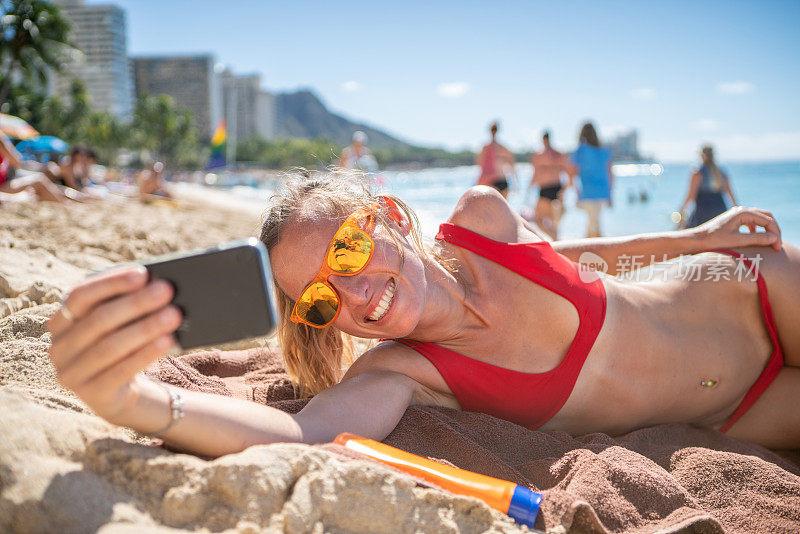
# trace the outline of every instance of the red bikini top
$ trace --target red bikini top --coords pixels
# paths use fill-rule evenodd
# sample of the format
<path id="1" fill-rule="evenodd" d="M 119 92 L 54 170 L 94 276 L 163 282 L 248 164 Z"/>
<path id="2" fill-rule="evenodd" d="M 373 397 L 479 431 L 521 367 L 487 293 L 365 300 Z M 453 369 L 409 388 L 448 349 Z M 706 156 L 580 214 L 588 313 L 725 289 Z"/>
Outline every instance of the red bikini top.
<path id="1" fill-rule="evenodd" d="M 511 370 L 477 360 L 433 343 L 396 339 L 426 357 L 437 369 L 458 401 L 463 410 L 489 414 L 532 429 L 538 428 L 552 418 L 562 407 L 570 395 L 585 361 L 603 325 L 606 307 L 606 295 L 602 281 L 596 278 L 588 282 L 581 281 L 578 269 L 585 269 L 555 251 L 548 242 L 524 243 L 509 243 L 499 242 L 450 223 L 443 223 L 436 238 L 465 249 L 505 267 L 541 286 L 565 298 L 575 306 L 579 317 L 578 330 L 562 362 L 554 369 L 541 373 L 529 373 Z"/>

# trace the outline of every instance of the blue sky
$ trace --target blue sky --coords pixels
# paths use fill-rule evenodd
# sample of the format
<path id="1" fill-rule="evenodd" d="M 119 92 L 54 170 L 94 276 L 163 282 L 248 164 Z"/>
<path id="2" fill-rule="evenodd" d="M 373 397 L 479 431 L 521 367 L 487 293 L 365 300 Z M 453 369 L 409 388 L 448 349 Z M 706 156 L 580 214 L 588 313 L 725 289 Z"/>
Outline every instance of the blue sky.
<path id="1" fill-rule="evenodd" d="M 551 128 L 556 146 L 571 150 L 582 122 L 592 118 L 606 137 L 629 128 L 639 129 L 642 149 L 668 162 L 693 160 L 700 142 L 714 142 L 722 160 L 800 159 L 800 0 L 746 2 L 738 1 L 621 2 L 617 1 L 524 2 L 446 1 L 363 2 L 152 0 L 110 0 L 126 10 L 130 55 L 211 53 L 237 73 L 260 73 L 264 89 L 277 91 L 311 86 L 332 110 L 382 128 L 411 142 L 455 148 L 476 147 L 486 139 L 489 121 L 500 118 L 502 140 L 514 148 L 536 147 L 541 129 Z"/>

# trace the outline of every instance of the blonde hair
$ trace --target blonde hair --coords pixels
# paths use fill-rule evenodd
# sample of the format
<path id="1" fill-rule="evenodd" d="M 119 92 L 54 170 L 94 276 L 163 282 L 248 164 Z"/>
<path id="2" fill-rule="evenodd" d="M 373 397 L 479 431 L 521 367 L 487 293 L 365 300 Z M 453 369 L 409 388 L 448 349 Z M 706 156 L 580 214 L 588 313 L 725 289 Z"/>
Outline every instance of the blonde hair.
<path id="1" fill-rule="evenodd" d="M 370 193 L 359 178 L 340 170 L 316 177 L 308 178 L 301 176 L 287 179 L 282 186 L 273 196 L 274 205 L 268 210 L 262 228 L 260 239 L 271 253 L 280 240 L 283 231 L 293 216 L 299 212 L 321 214 L 341 224 L 345 218 L 360 208 L 366 208 L 375 213 L 377 223 L 390 228 L 387 209 L 378 202 L 378 198 Z M 295 302 L 275 283 L 280 315 L 278 333 L 287 372 L 304 396 L 314 395 L 339 382 L 347 368 L 355 359 L 355 338 L 332 326 L 322 329 L 292 322 L 290 318 Z M 410 236 L 412 242 L 422 254 L 427 254 L 439 260 L 438 255 L 427 252 L 420 239 L 418 220 L 412 210 L 400 200 L 390 195 L 381 195 L 391 198 L 408 219 L 411 225 Z M 396 245 L 402 254 L 402 248 L 399 238 L 391 231 Z"/>
<path id="2" fill-rule="evenodd" d="M 711 180 L 712 186 L 715 191 L 719 191 L 723 189 L 726 180 L 725 176 L 715 163 L 713 147 L 710 145 L 704 145 L 701 149 L 701 154 L 704 164 L 708 167 L 711 174 Z"/>

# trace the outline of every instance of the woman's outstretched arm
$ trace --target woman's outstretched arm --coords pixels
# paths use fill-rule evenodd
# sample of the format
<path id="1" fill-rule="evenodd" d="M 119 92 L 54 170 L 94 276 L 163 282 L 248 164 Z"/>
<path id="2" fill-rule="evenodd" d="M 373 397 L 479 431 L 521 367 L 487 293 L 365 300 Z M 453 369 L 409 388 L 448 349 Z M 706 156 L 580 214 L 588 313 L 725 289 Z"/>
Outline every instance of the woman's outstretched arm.
<path id="1" fill-rule="evenodd" d="M 552 248 L 576 262 L 586 261 L 580 257 L 586 252 L 590 252 L 602 258 L 608 266 L 608 274 L 616 275 L 619 266 L 632 267 L 629 259 L 635 256 L 637 260 L 636 266 L 640 267 L 684 254 L 692 254 L 714 249 L 753 246 L 771 246 L 778 250 L 781 244 L 781 235 L 779 226 L 770 212 L 754 208 L 735 207 L 699 227 L 685 230 L 617 237 L 580 239 L 554 242 Z M 740 233 L 740 226 L 747 226 L 751 233 Z M 756 232 L 757 227 L 763 228 L 764 232 Z"/>
<path id="2" fill-rule="evenodd" d="M 110 422 L 145 433 L 159 432 L 171 421 L 170 395 L 163 387 L 139 374 L 142 369 L 168 352 L 174 342 L 172 335 L 181 322 L 180 312 L 169 304 L 173 291 L 167 282 L 149 281 L 144 268 L 127 268 L 90 278 L 72 291 L 63 308 L 52 317 L 48 325 L 52 338 L 50 357 L 61 383 L 82 398 L 96 413 Z M 202 393 L 178 390 L 185 404 L 185 416 L 162 437 L 173 446 L 202 455 L 215 456 L 240 451 L 253 444 L 291 441 L 312 443 L 329 440 L 340 432 L 349 431 L 380 439 L 392 430 L 412 400 L 416 382 L 401 374 L 388 371 L 365 372 L 317 396 L 299 413 L 294 415 L 251 402 Z"/>
<path id="3" fill-rule="evenodd" d="M 363 373 L 334 386 L 316 396 L 298 414 L 290 414 L 270 407 L 239 399 L 179 389 L 180 394 L 185 404 L 185 415 L 181 422 L 161 436 L 170 445 L 185 451 L 206 456 L 219 456 L 241 451 L 252 445 L 285 442 L 294 442 L 311 444 L 330 442 L 341 432 L 349 432 L 379 440 L 384 439 L 395 427 L 411 402 L 416 383 L 404 375 L 388 371 Z M 163 388 L 141 375 L 136 375 L 138 398 L 133 406 L 108 419 L 112 423 L 146 433 L 157 432 L 170 422 L 169 396 Z"/>

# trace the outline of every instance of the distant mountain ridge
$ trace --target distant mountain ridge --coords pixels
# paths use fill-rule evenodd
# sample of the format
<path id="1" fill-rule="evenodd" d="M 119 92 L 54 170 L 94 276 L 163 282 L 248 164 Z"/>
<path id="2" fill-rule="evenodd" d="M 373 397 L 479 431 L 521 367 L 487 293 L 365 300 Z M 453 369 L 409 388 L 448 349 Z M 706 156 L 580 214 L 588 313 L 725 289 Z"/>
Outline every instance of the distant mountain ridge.
<path id="1" fill-rule="evenodd" d="M 379 129 L 360 123 L 354 122 L 337 114 L 330 112 L 319 98 L 311 90 L 301 90 L 291 93 L 275 93 L 275 131 L 277 137 L 320 138 L 327 138 L 343 146 L 350 143 L 354 131 L 359 130 L 364 131 L 368 137 L 368 145 L 373 148 L 390 147 L 407 147 L 409 144 Z"/>

